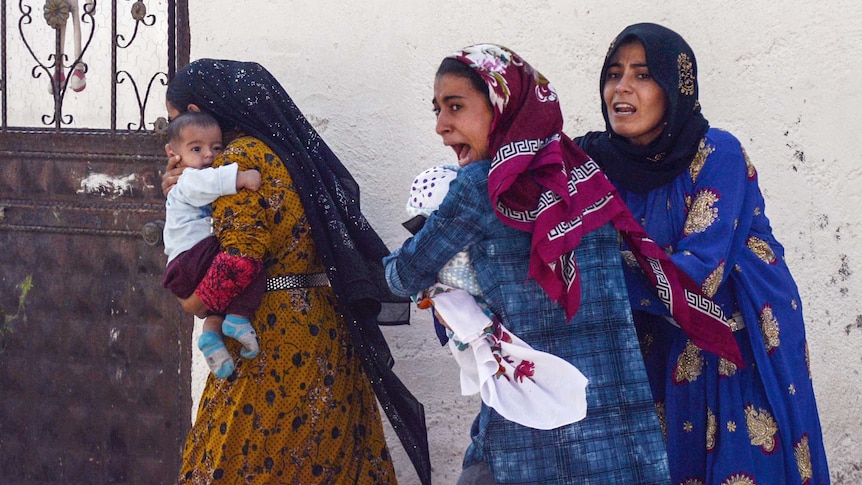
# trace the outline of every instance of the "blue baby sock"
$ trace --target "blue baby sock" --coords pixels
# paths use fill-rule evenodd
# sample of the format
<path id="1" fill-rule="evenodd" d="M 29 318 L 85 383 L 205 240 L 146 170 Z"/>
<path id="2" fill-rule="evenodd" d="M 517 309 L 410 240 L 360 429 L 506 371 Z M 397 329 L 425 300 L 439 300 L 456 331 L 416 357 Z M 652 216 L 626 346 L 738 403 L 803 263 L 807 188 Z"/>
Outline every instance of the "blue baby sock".
<path id="1" fill-rule="evenodd" d="M 256 333 L 253 327 L 248 319 L 237 315 L 228 314 L 222 324 L 222 330 L 223 334 L 237 340 L 242 344 L 243 348 L 240 352 L 241 356 L 247 359 L 255 358 L 259 352 L 259 346 Z"/>
<path id="2" fill-rule="evenodd" d="M 198 346 L 204 356 L 209 367 L 215 376 L 222 379 L 229 377 L 234 372 L 234 363 L 220 335 L 211 331 L 204 331 L 199 339 Z"/>

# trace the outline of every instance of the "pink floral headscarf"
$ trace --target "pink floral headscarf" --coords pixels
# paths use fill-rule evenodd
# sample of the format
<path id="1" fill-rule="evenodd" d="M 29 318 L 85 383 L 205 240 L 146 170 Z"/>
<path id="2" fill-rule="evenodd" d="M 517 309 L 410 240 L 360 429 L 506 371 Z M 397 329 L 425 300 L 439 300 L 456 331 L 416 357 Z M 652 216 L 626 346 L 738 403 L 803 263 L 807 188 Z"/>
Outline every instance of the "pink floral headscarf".
<path id="1" fill-rule="evenodd" d="M 465 48 L 448 57 L 459 60 L 477 72 L 487 84 L 494 117 L 489 135 L 489 151 L 493 159 L 489 175 L 489 194 L 497 217 L 506 225 L 532 234 L 529 273 L 553 300 L 562 305 L 569 319 L 576 313 L 580 302 L 580 281 L 575 252 L 583 235 L 609 222 L 621 233 L 672 315 L 696 345 L 730 360 L 740 367 L 744 366 L 738 347 L 721 309 L 705 295 L 693 280 L 675 266 L 660 247 L 650 239 L 618 196 L 616 190 L 595 162 L 562 132 L 563 118 L 557 94 L 548 80 L 511 50 L 495 44 L 480 44 Z"/>

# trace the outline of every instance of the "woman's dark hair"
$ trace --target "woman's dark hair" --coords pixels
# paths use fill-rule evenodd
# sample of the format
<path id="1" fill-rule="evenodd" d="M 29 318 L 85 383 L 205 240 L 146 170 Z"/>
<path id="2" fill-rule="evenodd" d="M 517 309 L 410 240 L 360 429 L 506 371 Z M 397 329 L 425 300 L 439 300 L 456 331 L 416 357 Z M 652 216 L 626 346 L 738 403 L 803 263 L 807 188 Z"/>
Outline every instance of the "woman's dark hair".
<path id="1" fill-rule="evenodd" d="M 436 73 L 436 77 L 449 74 L 468 79 L 476 90 L 481 93 L 490 101 L 489 89 L 487 84 L 478 72 L 473 69 L 466 64 L 454 58 L 445 58 L 441 63 Z"/>

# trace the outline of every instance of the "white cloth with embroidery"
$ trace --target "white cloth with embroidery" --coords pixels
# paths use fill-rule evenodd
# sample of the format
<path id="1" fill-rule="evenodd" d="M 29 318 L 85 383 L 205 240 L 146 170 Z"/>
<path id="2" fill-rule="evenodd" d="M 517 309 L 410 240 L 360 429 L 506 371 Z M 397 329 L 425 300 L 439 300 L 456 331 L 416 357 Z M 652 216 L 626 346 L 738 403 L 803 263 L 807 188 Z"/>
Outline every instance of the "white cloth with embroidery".
<path id="1" fill-rule="evenodd" d="M 586 396 L 587 378 L 572 364 L 554 355 L 536 350 L 507 330 L 501 323 L 495 325 L 469 293 L 461 289 L 436 285 L 437 293 L 432 296 L 433 307 L 454 334 L 448 344 L 455 359 L 459 363 L 462 395 L 480 393 L 482 400 L 506 419 L 531 428 L 546 430 L 580 421 L 586 416 L 587 408 Z"/>

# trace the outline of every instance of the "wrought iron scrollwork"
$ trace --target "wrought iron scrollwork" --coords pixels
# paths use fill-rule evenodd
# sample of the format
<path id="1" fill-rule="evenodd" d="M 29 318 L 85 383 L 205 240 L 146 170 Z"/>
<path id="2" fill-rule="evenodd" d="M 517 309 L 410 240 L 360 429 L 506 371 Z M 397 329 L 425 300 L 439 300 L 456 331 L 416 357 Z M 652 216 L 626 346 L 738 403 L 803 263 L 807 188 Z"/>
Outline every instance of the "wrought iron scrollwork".
<path id="1" fill-rule="evenodd" d="M 124 49 L 129 47 L 137 35 L 140 26 L 152 27 L 155 23 L 156 19 L 155 15 L 147 15 L 147 9 L 145 4 L 140 0 L 133 3 L 130 14 L 135 21 L 135 27 L 131 37 L 127 43 L 123 44 L 122 43 L 125 39 L 124 35 L 118 34 L 117 37 L 116 44 L 118 48 Z"/>
<path id="2" fill-rule="evenodd" d="M 78 91 L 87 70 L 85 65 L 82 61 L 83 55 L 92 41 L 95 31 L 95 23 L 93 17 L 97 0 L 84 0 L 82 10 L 77 0 L 46 0 L 43 9 L 43 15 L 46 22 L 55 32 L 55 49 L 53 53 L 48 54 L 46 63 L 40 60 L 27 37 L 25 27 L 33 23 L 32 8 L 22 0 L 19 3 L 20 18 L 18 25 L 22 43 L 36 62 L 31 71 L 31 76 L 35 79 L 40 79 L 43 74 L 50 79 L 50 91 L 54 99 L 54 113 L 42 115 L 42 123 L 48 126 L 52 125 L 59 129 L 61 125 L 70 125 L 74 119 L 72 115 L 63 114 L 62 107 L 64 99 L 71 82 L 72 89 Z M 66 26 L 71 17 L 73 24 L 75 39 L 75 55 L 71 60 L 64 50 Z M 80 23 L 89 24 L 89 32 L 84 43 Z M 70 75 L 64 74 L 67 68 Z"/>
<path id="3" fill-rule="evenodd" d="M 128 130 L 145 130 L 145 111 L 150 95 L 152 87 L 158 80 L 163 87 L 168 85 L 167 73 L 159 72 L 152 76 L 147 84 L 147 87 L 142 98 L 139 88 L 132 75 L 126 71 L 118 71 L 116 76 L 117 84 L 122 84 L 127 78 L 130 82 L 138 104 L 140 118 L 135 126 L 135 122 L 130 122 L 126 125 Z"/>
<path id="4" fill-rule="evenodd" d="M 118 2 L 98 2 L 94 0 L 45 0 L 41 8 L 45 24 L 36 21 L 38 11 L 32 1 L 18 0 L 18 28 L 21 43 L 35 63 L 32 67 L 25 64 L 21 67 L 30 71 L 30 78 L 42 82 L 47 79 L 53 102 L 53 112 L 41 115 L 41 124 L 59 130 L 87 117 L 79 113 L 75 116 L 64 111 L 65 95 L 84 90 L 87 80 L 85 75 L 93 67 L 97 73 L 105 72 L 101 65 L 95 66 L 95 62 L 103 63 L 111 77 L 96 77 L 90 84 L 101 87 L 98 80 L 110 79 L 111 95 L 110 130 L 116 130 L 119 124 L 124 130 L 144 131 L 156 125 L 154 121 L 146 122 L 146 113 L 152 100 L 168 82 L 168 64 L 174 60 L 172 51 L 167 53 L 167 63 L 153 62 L 153 70 L 142 74 L 134 61 L 127 67 L 123 54 L 118 67 L 118 52 L 126 52 L 130 55 L 139 55 L 131 47 L 136 44 L 147 46 L 153 32 L 145 33 L 148 28 L 164 25 L 167 18 L 170 42 L 174 18 L 170 15 L 175 3 L 169 0 L 166 11 L 150 12 L 146 3 L 141 0 L 128 0 L 131 8 L 118 10 Z M 102 40 L 102 31 L 110 29 L 110 57 L 105 59 L 103 47 L 92 48 L 93 53 L 88 53 L 98 25 L 100 33 L 97 37 Z M 53 37 L 53 52 L 44 53 L 45 32 L 43 27 L 47 24 Z M 74 34 L 75 49 L 64 53 L 67 25 Z M 123 117 L 131 116 L 133 121 L 117 120 L 118 92 L 123 100 Z M 137 114 L 132 116 L 127 107 L 137 102 Z M 0 82 L 0 90 L 6 93 L 7 81 L 4 77 Z M 6 127 L 4 101 L 3 127 Z"/>

